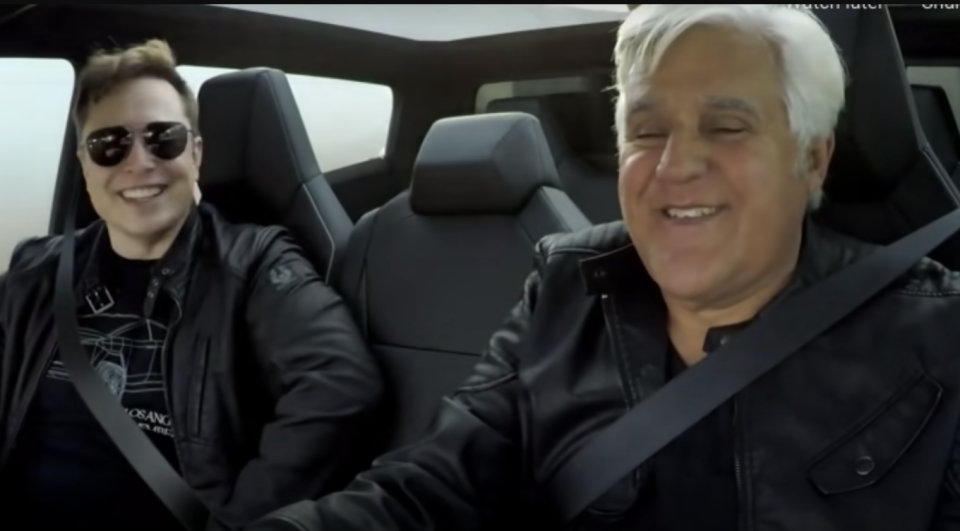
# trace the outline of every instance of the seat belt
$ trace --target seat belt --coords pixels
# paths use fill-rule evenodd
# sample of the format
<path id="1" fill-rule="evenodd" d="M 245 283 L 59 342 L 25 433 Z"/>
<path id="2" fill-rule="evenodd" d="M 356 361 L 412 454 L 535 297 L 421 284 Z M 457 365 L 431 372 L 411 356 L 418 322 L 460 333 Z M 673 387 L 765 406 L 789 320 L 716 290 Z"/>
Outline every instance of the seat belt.
<path id="1" fill-rule="evenodd" d="M 104 380 L 92 365 L 89 354 L 81 342 L 78 325 L 76 300 L 74 292 L 75 237 L 74 228 L 76 213 L 77 195 L 76 190 L 68 209 L 55 286 L 54 306 L 60 358 L 81 398 L 125 458 L 148 486 L 187 531 L 201 531 L 206 528 L 209 512 L 199 498 L 124 409 L 119 399 L 110 392 Z"/>
<path id="2" fill-rule="evenodd" d="M 565 522 L 570 522 L 617 483 L 675 439 L 765 373 L 839 322 L 908 271 L 960 228 L 960 208 L 888 246 L 877 248 L 873 253 L 812 286 L 806 288 L 772 308 L 762 317 L 605 428 L 574 453 L 547 481 L 547 491 Z"/>

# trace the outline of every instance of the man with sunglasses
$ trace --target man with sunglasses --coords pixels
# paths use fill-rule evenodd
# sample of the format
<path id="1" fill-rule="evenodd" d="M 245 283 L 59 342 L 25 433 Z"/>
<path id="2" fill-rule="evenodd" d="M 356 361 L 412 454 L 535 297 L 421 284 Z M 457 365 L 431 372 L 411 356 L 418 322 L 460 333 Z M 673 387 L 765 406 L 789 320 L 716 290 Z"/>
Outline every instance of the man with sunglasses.
<path id="1" fill-rule="evenodd" d="M 78 155 L 90 199 L 101 220 L 71 236 L 37 238 L 20 244 L 0 285 L 0 471 L 2 527 L 57 525 L 88 529 L 181 529 L 171 513 L 129 464 L 79 396 L 64 363 L 54 317 L 54 281 L 65 238 L 75 238 L 77 320 L 82 343 L 93 367 L 130 417 L 211 511 L 209 529 L 238 529 L 283 504 L 323 494 L 340 486 L 362 455 L 356 445 L 382 390 L 378 371 L 343 301 L 325 284 L 282 228 L 229 225 L 210 205 L 196 205 L 194 195 L 203 153 L 195 95 L 178 74 L 171 50 L 163 41 L 149 41 L 141 46 L 93 56 L 79 76 L 74 118 L 79 137 Z"/>

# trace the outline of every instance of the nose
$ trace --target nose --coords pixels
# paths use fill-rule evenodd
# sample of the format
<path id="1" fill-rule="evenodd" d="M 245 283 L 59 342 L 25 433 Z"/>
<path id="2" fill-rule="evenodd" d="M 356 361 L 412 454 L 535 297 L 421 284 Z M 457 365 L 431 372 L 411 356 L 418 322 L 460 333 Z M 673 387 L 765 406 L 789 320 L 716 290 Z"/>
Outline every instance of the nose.
<path id="1" fill-rule="evenodd" d="M 140 139 L 136 139 L 133 143 L 129 152 L 126 158 L 123 162 L 123 171 L 132 173 L 136 173 L 141 171 L 153 169 L 156 166 L 154 157 L 147 149 L 144 144 Z"/>
<path id="2" fill-rule="evenodd" d="M 695 179 L 704 174 L 707 166 L 706 145 L 701 139 L 692 136 L 675 133 L 669 137 L 661 155 L 657 168 L 656 177 L 661 180 L 679 182 L 685 182 Z"/>

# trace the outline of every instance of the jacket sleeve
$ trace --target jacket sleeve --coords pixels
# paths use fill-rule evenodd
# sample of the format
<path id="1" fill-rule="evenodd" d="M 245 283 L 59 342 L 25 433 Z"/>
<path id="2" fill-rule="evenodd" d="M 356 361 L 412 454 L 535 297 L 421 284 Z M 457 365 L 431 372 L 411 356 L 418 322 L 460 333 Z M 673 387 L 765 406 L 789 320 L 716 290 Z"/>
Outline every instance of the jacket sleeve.
<path id="1" fill-rule="evenodd" d="M 533 273 L 527 280 L 522 301 L 514 308 L 501 328 L 493 335 L 488 349 L 463 385 L 450 397 L 444 399 L 430 434 L 420 442 L 386 455 L 377 460 L 371 470 L 361 473 L 345 491 L 332 494 L 316 502 L 305 502 L 280 510 L 257 523 L 249 531 L 297 530 L 304 531 L 467 531 L 513 527 L 525 517 L 522 499 L 523 470 L 520 417 L 526 395 L 518 378 L 518 347 L 527 329 L 539 284 L 539 273 Z"/>
<path id="2" fill-rule="evenodd" d="M 265 383 L 276 399 L 273 420 L 263 428 L 258 456 L 241 469 L 223 518 L 230 528 L 244 527 L 254 520 L 284 505 L 308 498 L 318 497 L 344 485 L 359 466 L 347 469 L 382 394 L 382 378 L 362 336 L 343 300 L 324 283 L 296 245 L 287 236 L 281 236 L 268 245 L 255 275 L 248 283 L 247 314 L 248 334 L 265 374 Z"/>

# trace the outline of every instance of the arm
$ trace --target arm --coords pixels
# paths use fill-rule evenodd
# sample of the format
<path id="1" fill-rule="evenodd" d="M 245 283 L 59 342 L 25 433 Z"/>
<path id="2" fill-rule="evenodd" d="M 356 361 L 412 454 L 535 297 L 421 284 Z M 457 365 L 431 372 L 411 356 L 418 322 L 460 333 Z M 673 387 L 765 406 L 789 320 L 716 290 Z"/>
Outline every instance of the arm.
<path id="1" fill-rule="evenodd" d="M 249 283 L 247 305 L 248 334 L 265 374 L 265 382 L 276 399 L 274 419 L 262 429 L 259 455 L 242 469 L 237 479 L 224 516 L 231 524 L 243 526 L 277 508 L 293 502 L 322 495 L 342 486 L 359 466 L 345 470 L 382 394 L 382 380 L 376 365 L 348 309 L 340 297 L 323 282 L 297 246 L 285 236 L 270 243 L 254 276 Z"/>
<path id="2" fill-rule="evenodd" d="M 518 346 L 526 333 L 539 285 L 539 273 L 533 273 L 527 280 L 522 301 L 513 309 L 505 323 L 493 336 L 489 347 L 469 378 L 452 397 L 444 399 L 431 434 L 416 444 L 393 452 L 379 459 L 371 470 L 361 473 L 345 491 L 330 495 L 317 502 L 305 502 L 280 510 L 253 526 L 247 531 L 469 531 L 509 527 L 522 519 L 523 452 L 521 446 L 520 412 L 526 396 L 518 377 Z"/>

